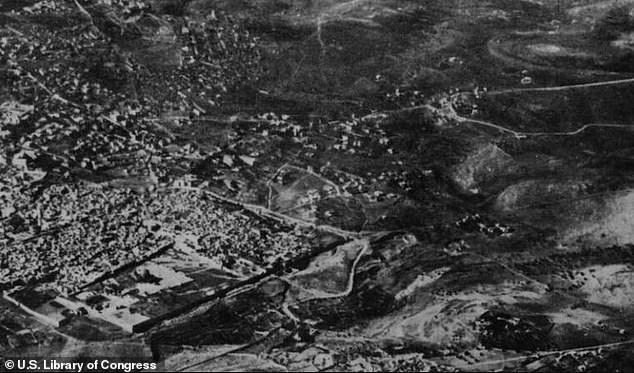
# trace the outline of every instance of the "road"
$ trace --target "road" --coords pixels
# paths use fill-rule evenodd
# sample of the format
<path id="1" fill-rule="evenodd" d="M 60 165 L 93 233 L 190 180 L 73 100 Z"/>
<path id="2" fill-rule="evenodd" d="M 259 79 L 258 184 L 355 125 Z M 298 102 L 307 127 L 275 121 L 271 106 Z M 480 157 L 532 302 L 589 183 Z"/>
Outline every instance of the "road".
<path id="1" fill-rule="evenodd" d="M 390 114 L 401 112 L 406 112 L 426 109 L 444 118 L 455 121 L 459 123 L 471 123 L 495 129 L 501 132 L 508 133 L 519 139 L 534 136 L 572 136 L 580 134 L 590 128 L 611 128 L 634 129 L 634 126 L 627 124 L 597 123 L 584 124 L 575 130 L 569 131 L 546 132 L 544 131 L 534 132 L 516 131 L 506 127 L 490 122 L 482 120 L 464 117 L 457 114 L 453 106 L 457 98 L 466 92 L 457 92 L 448 97 L 444 105 L 440 108 L 436 108 L 428 103 L 385 112 L 371 114 L 368 118 L 372 117 L 383 118 Z M 513 88 L 483 92 L 483 94 L 490 96 L 519 93 L 532 92 L 555 92 L 578 89 L 626 85 L 634 85 L 634 78 L 612 80 L 569 85 L 552 86 L 548 87 Z"/>
<path id="2" fill-rule="evenodd" d="M 583 125 L 576 129 L 571 131 L 556 131 L 550 132 L 542 131 L 532 132 L 518 131 L 487 121 L 460 116 L 452 107 L 446 106 L 440 109 L 428 104 L 424 104 L 400 109 L 392 112 L 399 112 L 414 111 L 422 109 L 426 109 L 446 119 L 454 121 L 458 123 L 470 123 L 492 128 L 501 132 L 510 134 L 519 139 L 528 137 L 545 136 L 572 136 L 580 134 L 590 128 L 609 128 L 634 129 L 634 125 L 626 124 L 600 123 L 592 123 Z M 572 86 L 552 87 L 557 88 L 571 87 Z M 458 95 L 453 95 L 451 101 Z M 631 82 L 634 83 L 634 78 Z"/>
<path id="3" fill-rule="evenodd" d="M 634 339 L 633 339 L 621 342 L 610 343 L 586 347 L 539 352 L 528 355 L 524 355 L 511 358 L 494 360 L 484 361 L 479 362 L 467 365 L 465 368 L 473 369 L 473 368 L 481 366 L 487 366 L 501 364 L 507 364 L 513 362 L 520 362 L 531 358 L 535 358 L 539 359 L 554 355 L 578 352 L 589 351 L 600 349 L 609 349 L 634 344 Z M 489 367 L 488 369 L 493 369 Z"/>
<path id="4" fill-rule="evenodd" d="M 321 300 L 341 298 L 349 296 L 352 292 L 354 288 L 354 284 L 357 267 L 360 261 L 370 248 L 370 242 L 366 239 L 361 239 L 350 242 L 349 244 L 353 244 L 357 243 L 363 245 L 363 248 L 360 250 L 352 264 L 348 274 L 348 278 L 346 287 L 343 291 L 336 293 L 330 293 L 306 299 L 296 302 L 295 305 L 305 303 L 312 301 Z M 289 303 L 284 302 L 281 308 L 283 313 L 288 317 L 295 322 L 299 322 L 300 318 L 293 314 L 289 307 Z"/>
<path id="5" fill-rule="evenodd" d="M 457 122 L 464 123 L 470 123 L 493 128 L 499 131 L 511 134 L 519 139 L 528 137 L 547 136 L 575 136 L 585 131 L 590 128 L 607 128 L 634 129 L 634 125 L 626 124 L 617 124 L 595 123 L 587 124 L 583 125 L 576 130 L 560 132 L 532 132 L 516 131 L 490 122 L 468 118 L 457 115 L 453 117 Z"/>
<path id="6" fill-rule="evenodd" d="M 301 303 L 317 300 L 332 299 L 344 297 L 350 295 L 354 287 L 354 281 L 357 267 L 360 261 L 370 248 L 369 240 L 365 239 L 352 241 L 351 244 L 356 243 L 362 244 L 363 248 L 359 252 L 354 260 L 349 272 L 348 277 L 347 284 L 346 288 L 342 291 L 337 293 L 331 293 L 311 298 L 301 301 Z"/>
<path id="7" fill-rule="evenodd" d="M 263 206 L 241 202 L 221 195 L 210 190 L 193 187 L 181 187 L 171 186 L 170 189 L 186 190 L 200 192 L 207 194 L 217 200 L 241 207 L 256 214 L 263 215 L 273 219 L 283 221 L 290 225 L 296 225 L 310 228 L 334 234 L 346 238 L 355 238 L 375 232 L 357 232 L 344 230 L 330 225 L 324 225 L 316 224 L 292 217 L 269 209 Z"/>
<path id="8" fill-rule="evenodd" d="M 580 84 L 544 87 L 518 88 L 514 88 L 499 90 L 490 91 L 486 93 L 486 95 L 493 96 L 498 95 L 527 92 L 554 92 L 578 89 L 600 87 L 620 85 L 627 85 L 634 84 L 634 78 L 623 79 L 588 83 Z"/>
<path id="9" fill-rule="evenodd" d="M 580 134 L 590 128 L 607 128 L 634 129 L 634 125 L 626 124 L 600 123 L 592 123 L 583 125 L 576 129 L 571 131 L 555 131 L 551 132 L 543 131 L 532 132 L 518 131 L 487 121 L 460 116 L 453 107 L 453 101 L 462 93 L 458 93 L 451 96 L 447 105 L 441 108 L 437 108 L 429 104 L 418 105 L 397 110 L 393 112 L 399 112 L 414 111 L 422 109 L 426 109 L 446 119 L 454 121 L 458 123 L 470 123 L 492 128 L 501 132 L 508 133 L 519 139 L 528 137 L 545 136 L 572 136 Z M 562 86 L 546 88 L 534 88 L 537 89 L 552 89 L 556 90 L 573 89 L 583 86 L 611 85 L 618 84 L 634 84 L 634 79 L 595 83 L 590 83 L 582 85 L 566 86 Z M 516 92 L 519 90 L 508 90 L 508 92 Z M 496 91 L 499 93 L 505 91 Z"/>

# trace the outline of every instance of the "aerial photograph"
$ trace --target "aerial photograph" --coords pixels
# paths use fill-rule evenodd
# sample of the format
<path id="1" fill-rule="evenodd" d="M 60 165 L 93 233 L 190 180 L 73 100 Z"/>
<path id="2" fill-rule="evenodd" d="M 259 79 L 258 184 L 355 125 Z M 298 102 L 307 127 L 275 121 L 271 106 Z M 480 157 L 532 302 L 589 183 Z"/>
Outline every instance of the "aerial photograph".
<path id="1" fill-rule="evenodd" d="M 357 372 L 634 372 L 634 0 L 0 0 L 0 371 Z"/>

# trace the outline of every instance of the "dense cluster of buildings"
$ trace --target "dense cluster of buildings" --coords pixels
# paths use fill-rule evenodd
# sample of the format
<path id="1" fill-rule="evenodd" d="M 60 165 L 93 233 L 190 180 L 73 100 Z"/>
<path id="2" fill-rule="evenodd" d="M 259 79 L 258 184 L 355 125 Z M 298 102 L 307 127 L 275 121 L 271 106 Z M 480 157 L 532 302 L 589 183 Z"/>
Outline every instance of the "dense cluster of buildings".
<path id="1" fill-rule="evenodd" d="M 455 225 L 461 229 L 468 232 L 477 232 L 491 237 L 507 235 L 514 232 L 513 227 L 499 223 L 477 213 L 473 214 L 470 214 L 455 222 Z"/>
<path id="2" fill-rule="evenodd" d="M 141 201 L 136 195 L 124 190 L 101 191 L 64 185 L 51 187 L 45 191 L 36 202 L 23 206 L 8 219 L 3 222 L 5 234 L 5 249 L 0 252 L 0 269 L 3 286 L 7 287 L 42 282 L 61 293 L 72 293 L 91 281 L 124 265 L 141 260 L 172 240 L 167 234 L 150 226 L 145 222 Z"/>
<path id="3" fill-rule="evenodd" d="M 5 68 L 2 77 L 8 83 L 0 92 L 3 104 L 0 140 L 4 146 L 0 159 L 2 173 L 13 176 L 0 186 L 0 245 L 0 277 L 5 287 L 41 281 L 62 293 L 71 293 L 103 274 L 145 258 L 180 235 L 196 238 L 191 244 L 199 254 L 219 259 L 227 268 L 242 260 L 262 267 L 307 249 L 306 236 L 299 230 L 274 224 L 222 205 L 202 191 L 169 189 L 194 186 L 183 174 L 192 171 L 193 163 L 206 163 L 221 177 L 205 179 L 209 182 L 218 181 L 222 189 L 243 196 L 264 194 L 244 179 L 265 180 L 288 157 L 281 152 L 296 153 L 294 160 L 309 174 L 320 165 L 317 159 L 333 150 L 360 157 L 390 152 L 393 145 L 389 135 L 375 120 L 313 121 L 301 126 L 289 116 L 270 113 L 237 119 L 228 146 L 202 154 L 195 138 L 187 144 L 170 132 L 181 125 L 204 121 L 204 109 L 216 105 L 227 90 L 257 74 L 259 58 L 253 35 L 224 16 L 213 14 L 195 21 L 186 17 L 171 19 L 148 14 L 141 1 L 112 1 L 107 5 L 119 10 L 120 15 L 93 13 L 94 17 L 107 17 L 89 28 L 80 17 L 66 27 L 46 27 L 32 22 L 20 29 L 0 31 L 0 61 Z M 357 176 L 333 171 L 333 179 L 347 193 L 367 193 L 370 201 L 379 202 L 397 195 L 362 188 L 367 177 L 378 184 L 394 179 L 405 190 L 407 175 L 397 169 Z M 307 186 L 299 192 L 298 203 L 316 206 L 322 198 L 340 193 L 332 182 L 320 187 Z M 102 22 L 114 22 L 134 13 L 136 21 L 131 27 L 145 36 L 137 40 L 131 35 L 110 35 Z M 148 40 L 178 57 L 173 65 L 147 63 Z M 79 8 L 68 2 L 61 11 L 51 0 L 30 13 L 76 14 Z M 180 120 L 167 126 L 163 122 L 166 112 Z M 317 171 L 324 174 L 340 167 L 327 165 Z"/>
<path id="4" fill-rule="evenodd" d="M 213 13 L 201 21 L 182 18 L 169 20 L 147 13 L 150 9 L 141 1 L 111 0 L 88 4 L 83 2 L 45 1 L 15 13 L 22 17 L 67 15 L 74 20 L 63 27 L 48 27 L 35 22 L 0 31 L 0 62 L 3 66 L 2 77 L 6 84 L 0 92 L 2 121 L 0 125 L 0 141 L 6 145 L 0 155 L 0 170 L 4 176 L 0 185 L 0 278 L 4 289 L 32 283 L 68 295 L 103 275 L 129 264 L 143 260 L 181 235 L 196 237 L 195 248 L 200 254 L 221 259 L 228 267 L 241 259 L 265 266 L 277 257 L 303 247 L 301 232 L 268 224 L 263 220 L 223 207 L 200 192 L 165 189 L 174 179 L 166 176 L 180 158 L 200 159 L 195 146 L 172 143 L 175 137 L 156 121 L 165 111 L 178 113 L 188 121 L 204 112 L 204 105 L 214 106 L 226 91 L 258 70 L 258 56 L 254 39 L 248 32 L 227 18 Z M 157 59 L 144 66 L 154 46 L 179 57 L 174 65 L 166 66 Z M 141 190 L 130 187 L 125 181 L 131 179 L 153 187 Z M 255 158 L 239 153 L 235 159 L 252 166 Z M 93 19 L 91 28 L 81 15 L 87 8 Z M 190 187 L 187 177 L 178 179 L 172 185 Z M 121 35 L 112 34 L 107 25 L 123 27 Z M 134 14 L 135 23 L 116 23 Z M 77 182 L 78 177 L 92 182 Z M 137 40 L 135 32 L 145 35 Z"/>
<path id="5" fill-rule="evenodd" d="M 229 268 L 238 261 L 247 261 L 263 267 L 282 257 L 304 252 L 309 247 L 302 232 L 224 206 L 201 191 L 171 188 L 150 193 L 137 193 L 127 189 L 111 189 L 94 185 L 81 184 L 77 185 L 53 186 L 45 190 L 35 203 L 26 203 L 3 221 L 3 248 L 0 252 L 0 274 L 5 288 L 32 283 L 66 294 L 73 293 L 89 282 L 129 264 L 142 261 L 175 240 L 180 235 L 195 238 L 193 246 L 199 254 L 217 259 Z"/>
<path id="6" fill-rule="evenodd" d="M 177 112 L 182 120 L 188 121 L 204 112 L 206 107 L 215 106 L 231 87 L 257 74 L 259 57 L 253 36 L 227 17 L 213 14 L 203 20 L 179 19 L 167 20 L 145 11 L 151 10 L 141 1 L 100 1 L 85 9 L 92 13 L 94 27 L 88 27 L 79 10 L 72 2 L 59 1 L 64 10 L 53 7 L 53 1 L 39 7 L 37 12 L 68 13 L 68 18 L 74 21 L 61 28 L 44 27 L 34 23 L 27 26 L 28 30 L 8 29 L 0 33 L 0 62 L 8 68 L 3 73 L 8 83 L 5 94 L 20 105 L 28 104 L 30 109 L 25 117 L 19 118 L 20 127 L 1 124 L 0 133 L 23 146 L 56 155 L 66 168 L 78 167 L 92 171 L 114 167 L 108 158 L 118 154 L 127 154 L 144 150 L 150 153 L 161 152 L 174 139 L 157 126 L 156 118 L 166 112 Z M 157 47 L 164 56 L 177 55 L 174 63 L 165 65 L 167 58 L 153 58 L 152 54 Z M 126 29 L 122 36 L 105 26 L 116 26 L 117 21 Z M 119 10 L 102 13 L 103 8 Z M 134 22 L 124 22 L 129 15 Z"/>
<path id="7" fill-rule="evenodd" d="M 273 263 L 277 258 L 287 255 L 293 255 L 305 252 L 308 248 L 303 232 L 252 216 L 246 214 L 241 210 L 233 210 L 220 205 L 203 191 L 189 190 L 171 190 L 167 192 L 160 192 L 147 203 L 148 212 L 154 220 L 167 222 L 167 228 L 176 234 L 186 234 L 198 238 L 193 244 L 199 254 L 218 259 L 229 268 L 242 258 L 261 266 Z"/>

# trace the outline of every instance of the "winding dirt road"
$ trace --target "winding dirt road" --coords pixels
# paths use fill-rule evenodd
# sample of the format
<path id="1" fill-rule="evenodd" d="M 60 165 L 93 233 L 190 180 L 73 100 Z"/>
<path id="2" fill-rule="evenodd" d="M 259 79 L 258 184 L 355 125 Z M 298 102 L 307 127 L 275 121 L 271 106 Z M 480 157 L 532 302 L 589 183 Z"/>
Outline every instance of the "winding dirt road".
<path id="1" fill-rule="evenodd" d="M 629 78 L 627 79 L 623 79 L 588 83 L 568 85 L 545 87 L 517 88 L 513 88 L 490 91 L 485 94 L 491 96 L 516 93 L 531 92 L 554 92 L 577 89 L 601 87 L 609 86 L 634 84 L 634 78 Z"/>
<path id="2" fill-rule="evenodd" d="M 493 360 L 476 362 L 465 366 L 465 368 L 472 369 L 476 367 L 482 367 L 484 366 L 492 370 L 497 369 L 503 369 L 506 364 L 514 362 L 522 362 L 532 358 L 537 358 L 534 360 L 537 360 L 555 355 L 562 354 L 580 352 L 602 349 L 610 349 L 634 344 L 634 339 L 621 342 L 611 343 L 577 348 L 558 350 L 546 351 L 504 359 Z M 489 366 L 493 365 L 494 366 L 502 363 L 503 367 L 497 367 L 495 368 Z"/>
<path id="3" fill-rule="evenodd" d="M 363 248 L 359 252 L 356 257 L 351 267 L 348 275 L 348 279 L 346 288 L 342 291 L 337 293 L 331 293 L 311 298 L 301 301 L 303 303 L 310 301 L 328 299 L 332 299 L 344 297 L 350 295 L 354 287 L 354 281 L 357 267 L 362 257 L 366 254 L 370 247 L 369 241 L 366 239 L 361 239 L 350 242 L 355 243 L 362 244 Z"/>
<path id="4" fill-rule="evenodd" d="M 590 128 L 616 128 L 634 130 L 634 125 L 626 124 L 616 124 L 594 123 L 584 125 L 575 130 L 560 132 L 532 132 L 516 131 L 490 122 L 468 118 L 456 115 L 454 118 L 457 122 L 464 123 L 470 123 L 490 127 L 502 132 L 509 133 L 519 139 L 530 137 L 545 136 L 575 136 L 585 131 Z"/>
<path id="5" fill-rule="evenodd" d="M 352 241 L 348 244 L 362 244 L 363 248 L 358 253 L 350 268 L 348 275 L 348 279 L 346 287 L 343 291 L 336 293 L 330 293 L 313 297 L 296 302 L 295 305 L 317 300 L 321 300 L 341 298 L 349 296 L 352 292 L 354 288 L 354 283 L 357 267 L 360 261 L 370 248 L 370 242 L 366 239 L 357 239 L 359 240 Z M 288 302 L 284 302 L 281 308 L 282 312 L 288 317 L 295 322 L 299 322 L 301 320 L 290 310 Z"/>

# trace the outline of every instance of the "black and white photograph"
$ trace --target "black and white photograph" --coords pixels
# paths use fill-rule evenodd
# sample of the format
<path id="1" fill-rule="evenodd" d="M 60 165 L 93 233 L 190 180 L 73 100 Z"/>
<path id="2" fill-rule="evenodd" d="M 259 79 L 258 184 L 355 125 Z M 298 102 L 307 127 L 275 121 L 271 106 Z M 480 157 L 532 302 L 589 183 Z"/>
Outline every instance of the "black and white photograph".
<path id="1" fill-rule="evenodd" d="M 634 372 L 634 0 L 0 0 L 0 372 L 574 372 Z"/>

